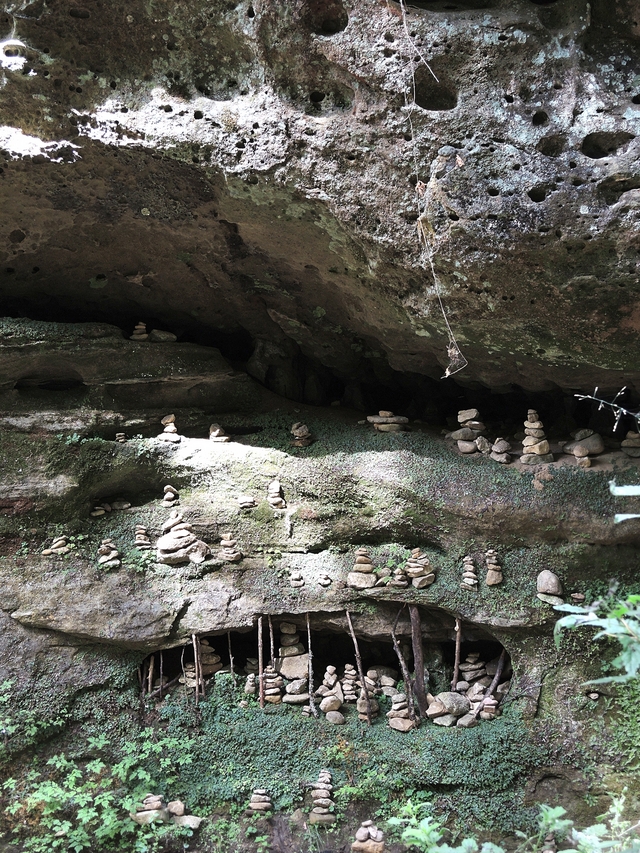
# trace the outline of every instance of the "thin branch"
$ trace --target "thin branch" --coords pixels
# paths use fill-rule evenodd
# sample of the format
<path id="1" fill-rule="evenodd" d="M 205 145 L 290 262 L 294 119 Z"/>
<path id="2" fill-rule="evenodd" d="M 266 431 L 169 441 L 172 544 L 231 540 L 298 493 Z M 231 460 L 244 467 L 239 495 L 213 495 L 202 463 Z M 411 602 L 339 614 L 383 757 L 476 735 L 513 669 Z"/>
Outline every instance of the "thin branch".
<path id="1" fill-rule="evenodd" d="M 415 604 L 409 604 L 409 610 L 412 633 L 412 642 L 414 661 L 414 678 L 416 698 L 420 715 L 422 718 L 426 717 L 428 705 L 425 688 L 424 675 L 424 661 L 422 643 L 421 621 L 419 611 Z"/>
<path id="2" fill-rule="evenodd" d="M 308 679 L 309 689 L 310 709 L 313 716 L 318 718 L 318 711 L 315 703 L 314 694 L 313 654 L 312 650 L 310 622 L 309 613 L 307 612 L 306 617 L 306 621 L 308 645 Z"/>
<path id="3" fill-rule="evenodd" d="M 232 652 L 231 633 L 230 631 L 227 632 L 228 644 L 228 650 L 230 662 L 230 672 L 232 677 L 235 677 L 234 666 L 234 660 Z"/>
<path id="4" fill-rule="evenodd" d="M 261 614 L 258 618 L 258 667 L 259 689 L 259 700 L 261 709 L 265 707 L 264 665 L 263 652 L 263 618 Z"/>
<path id="5" fill-rule="evenodd" d="M 405 660 L 402 654 L 397 640 L 396 633 L 397 626 L 405 605 L 398 611 L 391 633 L 393 647 L 396 654 L 403 677 L 407 699 L 410 720 L 415 721 L 415 711 L 412 684 L 409 671 Z"/>
<path id="6" fill-rule="evenodd" d="M 459 680 L 461 652 L 461 638 L 462 634 L 460 621 L 459 617 L 456 617 L 455 624 L 455 655 L 453 675 L 451 683 L 451 689 L 454 691 Z"/>
<path id="7" fill-rule="evenodd" d="M 346 614 L 347 621 L 354 646 L 356 661 L 362 689 L 364 693 L 367 711 L 366 710 L 367 725 L 371 727 L 372 719 L 371 703 L 363 669 L 358 642 L 356 637 L 350 613 L 347 609 Z"/>
<path id="8" fill-rule="evenodd" d="M 270 641 L 270 665 L 274 667 L 275 659 L 275 652 L 274 633 L 271 615 L 268 615 L 268 622 Z"/>

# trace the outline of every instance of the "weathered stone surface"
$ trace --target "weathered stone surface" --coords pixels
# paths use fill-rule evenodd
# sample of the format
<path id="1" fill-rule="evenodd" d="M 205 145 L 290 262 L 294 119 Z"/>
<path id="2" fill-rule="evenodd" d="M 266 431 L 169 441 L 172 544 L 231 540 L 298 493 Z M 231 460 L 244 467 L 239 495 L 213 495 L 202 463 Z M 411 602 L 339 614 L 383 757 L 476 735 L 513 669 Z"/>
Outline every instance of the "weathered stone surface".
<path id="1" fill-rule="evenodd" d="M 537 581 L 537 592 L 552 595 L 562 595 L 563 589 L 561 581 L 557 575 L 549 570 L 543 570 L 538 574 Z"/>
<path id="2" fill-rule="evenodd" d="M 444 692 L 436 695 L 436 701 L 442 705 L 446 714 L 452 714 L 457 717 L 468 713 L 470 706 L 469 700 L 464 696 L 458 693 L 450 692 Z"/>
<path id="3" fill-rule="evenodd" d="M 566 444 L 563 449 L 565 453 L 572 453 L 577 456 L 576 450 L 581 449 L 587 452 L 587 455 L 598 455 L 604 452 L 605 448 L 604 442 L 601 436 L 597 432 L 583 438 Z"/>

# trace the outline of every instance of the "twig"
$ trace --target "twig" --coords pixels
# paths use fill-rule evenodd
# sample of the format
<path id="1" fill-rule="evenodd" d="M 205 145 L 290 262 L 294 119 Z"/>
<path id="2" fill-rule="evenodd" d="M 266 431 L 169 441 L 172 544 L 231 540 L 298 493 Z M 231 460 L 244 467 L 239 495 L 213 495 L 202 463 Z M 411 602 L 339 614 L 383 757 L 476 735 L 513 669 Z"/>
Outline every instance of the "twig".
<path id="1" fill-rule="evenodd" d="M 194 653 L 194 659 L 195 689 L 195 705 L 198 706 L 200 693 L 200 667 L 198 643 L 196 634 L 192 634 L 192 642 Z"/>
<path id="2" fill-rule="evenodd" d="M 161 699 L 163 690 L 167 691 L 171 687 L 178 682 L 181 676 L 179 675 L 169 681 L 163 688 L 162 686 L 153 691 L 154 692 L 150 694 L 146 697 L 149 699 L 154 698 L 157 694 Z"/>
<path id="3" fill-rule="evenodd" d="M 354 646 L 356 661 L 362 689 L 364 693 L 367 711 L 366 710 L 367 725 L 371 727 L 372 719 L 371 702 L 366 684 L 358 642 L 356 637 L 351 618 L 350 612 L 346 609 L 346 615 L 347 621 Z"/>
<path id="4" fill-rule="evenodd" d="M 275 651 L 274 634 L 272 620 L 271 615 L 268 615 L 268 622 L 270 642 L 270 665 L 274 667 L 275 661 Z"/>
<path id="5" fill-rule="evenodd" d="M 153 691 L 153 679 L 155 664 L 155 656 L 154 654 L 150 656 L 149 665 L 147 677 L 147 694 Z"/>
<path id="6" fill-rule="evenodd" d="M 393 647 L 398 659 L 400 668 L 402 672 L 407 698 L 409 714 L 412 721 L 415 721 L 415 712 L 413 690 L 409 671 L 405 660 L 400 649 L 395 632 L 401 615 L 406 605 L 402 605 L 404 606 L 399 610 L 392 628 L 391 633 Z"/>
<path id="7" fill-rule="evenodd" d="M 307 611 L 306 619 L 308 646 L 308 672 L 309 694 L 309 701 L 311 713 L 314 717 L 318 717 L 318 711 L 315 703 L 314 694 L 313 654 L 312 649 L 309 613 Z"/>
<path id="8" fill-rule="evenodd" d="M 495 675 L 485 695 L 474 712 L 474 717 L 477 717 L 484 707 L 485 701 L 493 695 L 501 677 L 504 667 L 506 661 L 507 653 L 505 648 L 503 648 L 498 661 Z"/>
<path id="9" fill-rule="evenodd" d="M 424 718 L 426 715 L 428 704 L 426 696 L 424 678 L 424 663 L 422 643 L 421 621 L 418 609 L 415 604 L 409 604 L 409 611 L 411 623 L 413 655 L 414 659 L 414 674 L 415 692 L 420 716 Z"/>
<path id="10" fill-rule="evenodd" d="M 598 403 L 598 411 L 600 411 L 605 407 L 610 408 L 615 417 L 614 430 L 618 427 L 620 421 L 623 415 L 627 415 L 633 418 L 636 423 L 636 429 L 640 432 L 640 411 L 634 412 L 618 404 L 617 401 L 623 394 L 627 390 L 627 386 L 625 386 L 617 392 L 612 401 L 607 401 L 597 396 L 598 392 L 597 385 L 593 395 L 574 394 L 578 400 L 591 400 Z"/>
<path id="11" fill-rule="evenodd" d="M 451 689 L 454 690 L 459 680 L 461 649 L 461 640 L 462 634 L 460 621 L 459 617 L 456 617 L 455 624 L 455 655 L 453 675 L 451 683 Z"/>
<path id="12" fill-rule="evenodd" d="M 233 678 L 235 678 L 234 664 L 234 660 L 232 652 L 231 633 L 230 631 L 227 632 L 228 644 L 228 650 L 230 662 L 230 673 Z"/>
<path id="13" fill-rule="evenodd" d="M 160 661 L 160 698 L 162 698 L 163 682 L 164 675 L 163 674 L 163 652 L 162 649 L 159 653 Z"/>
<path id="14" fill-rule="evenodd" d="M 258 620 L 258 667 L 259 689 L 259 701 L 261 709 L 265 707 L 264 669 L 263 652 L 263 617 L 259 615 Z"/>

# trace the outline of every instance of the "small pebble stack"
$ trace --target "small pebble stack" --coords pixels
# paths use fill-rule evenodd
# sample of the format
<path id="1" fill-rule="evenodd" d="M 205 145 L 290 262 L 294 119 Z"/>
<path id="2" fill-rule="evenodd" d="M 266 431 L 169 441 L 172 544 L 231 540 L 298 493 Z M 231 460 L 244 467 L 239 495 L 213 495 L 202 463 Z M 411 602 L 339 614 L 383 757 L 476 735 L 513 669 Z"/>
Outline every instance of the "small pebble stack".
<path id="1" fill-rule="evenodd" d="M 263 813 L 272 811 L 273 807 L 271 799 L 266 790 L 267 789 L 257 788 L 252 793 L 249 806 L 247 812 L 250 815 Z"/>
<path id="2" fill-rule="evenodd" d="M 502 569 L 498 562 L 497 553 L 494 549 L 491 549 L 486 552 L 485 557 L 487 571 L 486 580 L 486 584 L 489 586 L 493 586 L 502 583 L 503 579 Z"/>
<path id="3" fill-rule="evenodd" d="M 201 650 L 200 653 L 200 659 L 203 677 L 208 677 L 222 670 L 224 666 L 221 661 L 221 657 L 211 648 L 208 640 L 204 639 L 200 641 Z"/>
<path id="4" fill-rule="evenodd" d="M 54 538 L 51 546 L 43 550 L 42 555 L 45 556 L 50 556 L 54 555 L 59 556 L 69 553 L 70 549 L 68 546 L 68 535 L 62 535 Z"/>
<path id="5" fill-rule="evenodd" d="M 405 694 L 396 692 L 391 698 L 392 706 L 391 710 L 386 714 L 389 727 L 400 732 L 407 732 L 416 727 L 416 721 L 411 719 L 408 704 L 407 698 Z"/>
<path id="6" fill-rule="evenodd" d="M 352 588 L 361 589 L 371 588 L 376 585 L 377 579 L 369 552 L 363 548 L 356 549 L 355 565 L 347 577 L 347 585 Z"/>
<path id="7" fill-rule="evenodd" d="M 460 589 L 471 591 L 476 591 L 478 586 L 478 578 L 474 567 L 473 558 L 470 556 L 464 556 L 463 561 L 462 580 L 460 584 Z"/>
<path id="8" fill-rule="evenodd" d="M 168 484 L 164 486 L 164 493 L 161 506 L 165 508 L 172 508 L 178 506 L 180 503 L 178 490 Z"/>
<path id="9" fill-rule="evenodd" d="M 284 682 L 282 678 L 272 666 L 269 665 L 264 668 L 263 676 L 265 701 L 272 704 L 280 704 L 282 701 L 282 694 L 284 686 Z"/>
<path id="10" fill-rule="evenodd" d="M 402 432 L 407 430 L 408 417 L 396 416 L 390 411 L 381 410 L 376 416 L 368 416 L 367 421 L 373 425 L 375 430 L 382 432 Z"/>
<path id="11" fill-rule="evenodd" d="M 320 704 L 320 711 L 326 715 L 327 721 L 335 725 L 340 725 L 345 723 L 345 719 L 340 710 L 344 701 L 344 697 L 341 684 L 336 673 L 336 667 L 331 665 L 326 668 L 322 684 L 314 694 L 321 699 Z"/>
<path id="12" fill-rule="evenodd" d="M 228 436 L 219 424 L 214 423 L 210 425 L 209 430 L 209 440 L 220 443 L 225 443 L 231 441 L 230 436 Z"/>
<path id="13" fill-rule="evenodd" d="M 562 604 L 563 587 L 560 578 L 553 572 L 549 570 L 542 570 L 537 577 L 537 598 L 553 606 Z"/>
<path id="14" fill-rule="evenodd" d="M 248 674 L 245 684 L 244 693 L 250 695 L 255 695 L 257 691 L 256 674 L 252 672 Z"/>
<path id="15" fill-rule="evenodd" d="M 602 437 L 592 429 L 584 428 L 571 433 L 573 441 L 565 443 L 563 447 L 563 451 L 574 456 L 577 462 L 578 466 L 586 468 L 591 467 L 591 457 L 599 455 L 605 451 L 605 445 Z"/>
<path id="16" fill-rule="evenodd" d="M 119 432 L 115 434 L 115 441 L 119 443 L 125 443 L 126 441 L 126 437 L 125 433 Z"/>
<path id="17" fill-rule="evenodd" d="M 159 439 L 171 443 L 181 443 L 181 437 L 178 433 L 175 421 L 175 414 L 170 414 L 162 418 L 161 423 L 164 428 L 163 432 L 160 434 Z"/>
<path id="18" fill-rule="evenodd" d="M 147 794 L 140 805 L 136 806 L 136 812 L 130 812 L 131 819 L 139 825 L 146 825 L 154 823 L 170 823 L 192 829 L 198 829 L 203 819 L 194 815 L 185 814 L 186 809 L 184 803 L 178 800 L 165 804 L 161 795 Z"/>
<path id="19" fill-rule="evenodd" d="M 286 704 L 297 705 L 304 705 L 309 702 L 310 696 L 308 689 L 308 678 L 298 678 L 293 680 L 286 684 L 285 689 L 285 694 L 282 701 Z"/>
<path id="20" fill-rule="evenodd" d="M 355 840 L 351 846 L 352 853 L 383 853 L 385 847 L 384 840 L 384 833 L 371 820 L 363 821 L 356 833 Z"/>
<path id="21" fill-rule="evenodd" d="M 246 664 L 244 668 L 245 672 L 250 675 L 257 675 L 259 670 L 259 663 L 257 658 L 249 657 L 251 658 L 247 658 Z"/>
<path id="22" fill-rule="evenodd" d="M 480 419 L 479 411 L 475 408 L 468 409 L 459 411 L 457 417 L 459 428 L 450 434 L 450 437 L 457 442 L 458 449 L 463 453 L 467 454 L 474 453 L 479 451 L 485 453 L 490 452 L 491 446 L 483 434 L 487 429 Z"/>
<path id="23" fill-rule="evenodd" d="M 420 548 L 416 548 L 411 551 L 411 556 L 407 562 L 405 569 L 406 576 L 410 579 L 413 586 L 418 589 L 426 588 L 432 584 L 435 580 L 435 574 L 430 564 L 429 558 L 421 552 Z"/>
<path id="24" fill-rule="evenodd" d="M 101 504 L 96 504 L 90 514 L 93 517 L 98 517 L 102 516 L 111 511 L 111 505 L 105 502 Z"/>
<path id="25" fill-rule="evenodd" d="M 103 539 L 98 552 L 98 563 L 102 568 L 109 569 L 120 567 L 121 563 L 120 555 L 112 539 Z"/>
<path id="26" fill-rule="evenodd" d="M 398 566 L 394 570 L 392 576 L 387 585 L 396 588 L 404 588 L 408 587 L 409 583 L 404 567 Z"/>
<path id="27" fill-rule="evenodd" d="M 281 509 L 286 508 L 286 504 L 282 487 L 279 479 L 275 479 L 269 483 L 267 494 L 267 502 L 275 509 Z"/>
<path id="28" fill-rule="evenodd" d="M 289 575 L 289 581 L 290 587 L 295 588 L 299 588 L 305 586 L 305 581 L 302 573 L 298 570 L 290 570 Z"/>
<path id="29" fill-rule="evenodd" d="M 144 341 L 148 339 L 147 328 L 146 323 L 139 321 L 136 325 L 134 329 L 133 333 L 130 337 L 130 340 L 135 341 Z"/>
<path id="30" fill-rule="evenodd" d="M 150 550 L 152 546 L 145 526 L 138 524 L 135 527 L 135 548 L 139 550 Z"/>
<path id="31" fill-rule="evenodd" d="M 314 439 L 307 425 L 300 422 L 295 422 L 291 428 L 291 433 L 293 437 L 290 444 L 295 447 L 305 447 L 309 446 L 313 443 Z"/>
<path id="32" fill-rule="evenodd" d="M 554 461 L 550 449 L 549 443 L 545 436 L 543 424 L 540 420 L 536 410 L 529 409 L 527 419 L 524 423 L 524 427 L 525 437 L 523 441 L 523 454 L 520 459 L 521 463 L 530 465 L 542 463 L 549 463 Z"/>
<path id="33" fill-rule="evenodd" d="M 300 641 L 300 636 L 294 623 L 281 622 L 279 627 L 280 633 L 280 638 L 279 657 L 281 658 L 300 655 L 305 653 L 304 647 Z"/>
<path id="34" fill-rule="evenodd" d="M 256 507 L 257 503 L 253 497 L 249 495 L 241 495 L 237 498 L 240 509 L 250 509 Z"/>
<path id="35" fill-rule="evenodd" d="M 625 438 L 621 443 L 621 449 L 628 457 L 640 457 L 640 433 L 633 431 L 628 431 Z"/>
<path id="36" fill-rule="evenodd" d="M 357 671 L 354 665 L 350 664 L 345 664 L 344 669 L 344 674 L 341 682 L 344 700 L 345 703 L 352 703 L 357 701 L 358 697 L 358 689 L 360 685 Z"/>
<path id="37" fill-rule="evenodd" d="M 364 690 L 361 690 L 356 703 L 356 708 L 358 715 L 360 721 L 367 721 L 367 704 Z M 373 690 L 368 685 L 368 693 L 372 720 L 379 715 L 379 704 L 373 695 Z M 365 677 L 365 681 L 367 684 L 370 680 Z"/>
<path id="38" fill-rule="evenodd" d="M 175 509 L 162 527 L 163 534 L 156 543 L 157 551 L 157 562 L 169 565 L 175 565 L 189 561 L 195 564 L 201 564 L 211 553 L 209 547 L 202 541 L 198 539 L 193 531 L 192 525 L 185 522 L 181 513 Z"/>
<path id="39" fill-rule="evenodd" d="M 327 587 L 331 585 L 332 579 L 328 574 L 322 573 L 319 577 L 318 584 L 323 587 Z"/>
<path id="40" fill-rule="evenodd" d="M 492 445 L 491 448 L 490 458 L 502 464 L 508 464 L 512 461 L 510 453 L 511 449 L 511 444 L 502 437 L 498 437 Z"/>
<path id="41" fill-rule="evenodd" d="M 233 539 L 231 532 L 222 534 L 220 558 L 226 562 L 239 562 L 244 557 L 241 551 L 237 549 L 237 540 Z"/>
<path id="42" fill-rule="evenodd" d="M 317 782 L 312 784 L 311 798 L 313 802 L 313 806 L 309 816 L 309 824 L 332 825 L 336 820 L 336 816 L 331 812 L 335 805 L 333 801 L 332 794 L 333 789 L 331 773 L 327 770 L 322 770 L 319 774 Z"/>

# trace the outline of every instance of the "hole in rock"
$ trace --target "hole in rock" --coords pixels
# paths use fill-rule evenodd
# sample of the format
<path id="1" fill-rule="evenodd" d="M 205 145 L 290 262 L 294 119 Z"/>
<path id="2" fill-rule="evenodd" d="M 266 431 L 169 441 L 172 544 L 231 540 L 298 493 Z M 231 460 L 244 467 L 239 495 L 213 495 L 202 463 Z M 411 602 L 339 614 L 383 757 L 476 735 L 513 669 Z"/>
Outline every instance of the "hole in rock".
<path id="1" fill-rule="evenodd" d="M 422 65 L 415 71 L 415 102 L 417 106 L 429 111 L 444 111 L 454 109 L 457 104 L 457 91 L 455 85 L 442 71 L 434 69 L 438 79 L 437 81 L 427 67 Z"/>
<path id="2" fill-rule="evenodd" d="M 312 91 L 309 97 L 310 101 L 315 104 L 320 104 L 326 97 L 324 93 L 317 91 Z"/>
<path id="3" fill-rule="evenodd" d="M 87 9 L 76 7 L 74 7 L 69 10 L 69 15 L 77 19 L 86 19 L 90 18 L 90 13 Z"/>
<path id="4" fill-rule="evenodd" d="M 536 147 L 539 152 L 544 155 L 550 157 L 557 157 L 564 151 L 566 142 L 565 137 L 560 134 L 556 134 L 544 137 L 538 142 Z"/>
<path id="5" fill-rule="evenodd" d="M 626 148 L 629 142 L 635 138 L 633 134 L 622 132 L 603 132 L 588 134 L 583 140 L 581 146 L 581 152 L 591 159 L 600 159 L 617 153 Z"/>
<path id="6" fill-rule="evenodd" d="M 320 35 L 333 35 L 344 30 L 348 24 L 348 14 L 341 0 L 308 0 L 305 4 L 304 19 L 307 25 L 313 33 Z"/>
<path id="7" fill-rule="evenodd" d="M 548 114 L 544 110 L 536 111 L 532 117 L 532 124 L 535 126 L 542 126 L 547 124 L 549 120 Z"/>
<path id="8" fill-rule="evenodd" d="M 640 104 L 640 94 L 636 94 L 632 99 L 632 103 L 636 104 Z"/>
<path id="9" fill-rule="evenodd" d="M 74 390 L 87 387 L 79 373 L 71 370 L 57 370 L 53 367 L 49 369 L 44 368 L 39 371 L 23 376 L 16 382 L 14 387 L 18 390 L 24 390 L 37 389 L 51 391 L 65 391 Z"/>
<path id="10" fill-rule="evenodd" d="M 558 1 L 556 0 L 531 0 L 532 3 L 536 5 L 542 6 L 546 6 L 553 5 Z"/>
<path id="11" fill-rule="evenodd" d="M 537 203 L 543 202 L 546 198 L 547 191 L 545 187 L 539 186 L 540 187 L 535 187 L 528 191 L 527 194 L 531 200 Z"/>

